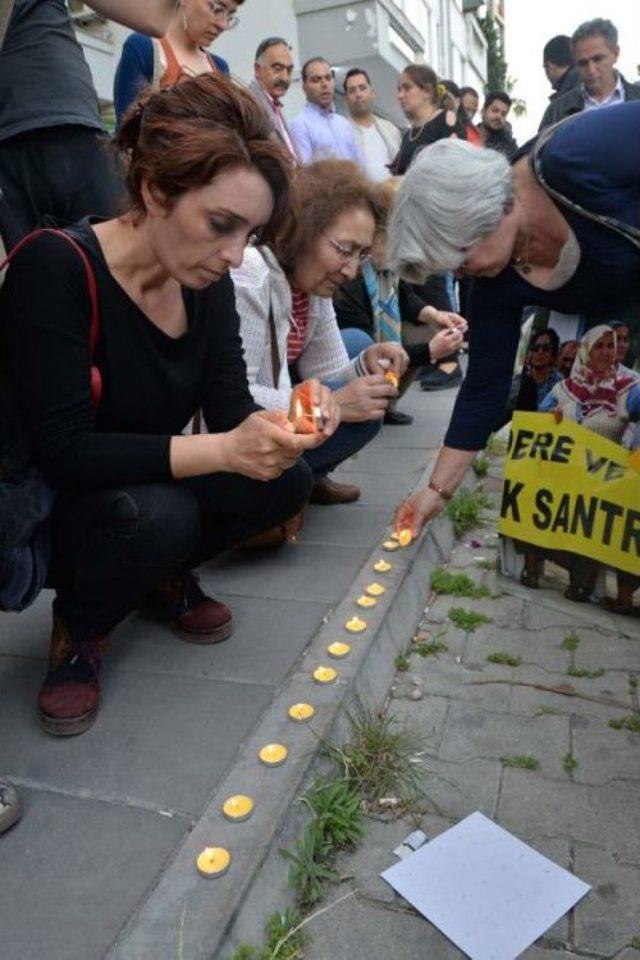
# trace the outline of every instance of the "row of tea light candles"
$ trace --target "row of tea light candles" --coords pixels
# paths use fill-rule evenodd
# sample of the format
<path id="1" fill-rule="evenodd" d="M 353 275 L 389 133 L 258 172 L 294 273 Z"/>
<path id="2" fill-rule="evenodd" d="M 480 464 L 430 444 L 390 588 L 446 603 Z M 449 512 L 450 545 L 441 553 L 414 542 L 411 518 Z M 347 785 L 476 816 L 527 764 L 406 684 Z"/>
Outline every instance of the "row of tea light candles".
<path id="1" fill-rule="evenodd" d="M 197 857 L 196 866 L 202 876 L 209 879 L 223 876 L 231 866 L 231 852 L 222 847 L 207 847 Z M 251 797 L 240 794 L 229 798 L 223 805 L 223 814 L 226 819 L 235 823 L 247 821 L 252 815 L 255 804 Z M 288 757 L 288 748 L 282 744 L 272 743 L 264 746 L 258 753 L 259 760 L 268 767 L 277 767 L 283 765 Z M 374 582 L 368 586 L 356 602 L 359 607 L 365 609 L 374 607 L 387 588 L 381 584 Z M 311 720 L 315 713 L 314 705 L 307 703 L 296 703 L 289 708 L 288 715 L 293 722 L 305 723 Z M 409 546 L 413 538 L 410 530 L 403 530 L 383 543 L 383 549 L 391 553 L 402 546 Z M 314 682 L 321 684 L 330 684 L 338 679 L 339 671 L 333 667 L 319 666 L 313 673 Z M 329 656 L 335 659 L 342 659 L 349 655 L 351 648 L 348 643 L 336 641 L 327 648 Z M 345 623 L 345 629 L 352 634 L 362 633 L 367 627 L 366 621 L 355 615 Z M 372 568 L 378 573 L 388 573 L 393 565 L 381 558 Z"/>

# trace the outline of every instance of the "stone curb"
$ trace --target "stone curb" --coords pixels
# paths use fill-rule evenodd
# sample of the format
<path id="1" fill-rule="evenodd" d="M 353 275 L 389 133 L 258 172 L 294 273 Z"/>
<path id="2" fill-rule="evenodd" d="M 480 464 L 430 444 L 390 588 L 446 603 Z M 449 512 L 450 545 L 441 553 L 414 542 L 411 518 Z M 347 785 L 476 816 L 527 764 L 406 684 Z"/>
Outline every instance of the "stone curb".
<path id="1" fill-rule="evenodd" d="M 335 609 L 318 630 L 239 753 L 235 763 L 147 897 L 107 953 L 103 960 L 225 960 L 239 941 L 261 943 L 266 916 L 290 903 L 293 895 L 287 885 L 288 866 L 279 850 L 297 841 L 304 814 L 294 804 L 317 761 L 321 740 L 344 740 L 347 724 L 344 709 L 359 702 L 378 706 L 384 701 L 395 674 L 394 658 L 404 648 L 424 609 L 431 570 L 449 558 L 454 541 L 451 523 L 443 514 L 429 529 L 416 546 L 386 554 L 378 543 Z M 229 873 L 217 880 L 201 879 L 194 864 L 201 849 L 211 846 L 227 847 L 233 856 Z M 229 795 L 248 793 L 257 802 L 252 818 L 242 823 L 230 823 L 222 816 L 222 805 Z M 256 757 L 261 747 L 274 741 L 288 746 L 289 755 L 285 765 L 274 769 L 265 768 Z M 354 602 L 374 579 L 387 585 L 387 591 L 374 608 L 362 610 Z M 294 724 L 287 716 L 288 707 L 300 701 L 313 703 L 317 711 L 310 724 Z M 312 673 L 320 665 L 337 667 L 340 678 L 326 688 L 313 682 Z M 351 652 L 345 660 L 332 660 L 325 650 L 335 639 L 351 643 Z M 369 623 L 365 633 L 353 635 L 344 630 L 344 623 L 356 613 Z M 394 565 L 389 574 L 376 574 L 372 565 L 382 556 Z"/>

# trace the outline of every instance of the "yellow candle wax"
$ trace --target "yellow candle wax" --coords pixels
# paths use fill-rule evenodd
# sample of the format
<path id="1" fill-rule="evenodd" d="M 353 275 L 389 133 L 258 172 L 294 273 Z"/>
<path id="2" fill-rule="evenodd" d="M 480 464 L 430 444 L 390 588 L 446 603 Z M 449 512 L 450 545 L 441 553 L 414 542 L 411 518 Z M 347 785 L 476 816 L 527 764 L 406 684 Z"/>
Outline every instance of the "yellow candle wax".
<path id="1" fill-rule="evenodd" d="M 382 595 L 386 592 L 386 587 L 376 582 L 366 586 L 365 591 L 369 596 L 378 597 Z"/>
<path id="2" fill-rule="evenodd" d="M 366 629 L 367 625 L 365 621 L 357 616 L 354 616 L 347 621 L 345 625 L 346 630 L 352 633 L 358 633 L 362 632 Z"/>
<path id="3" fill-rule="evenodd" d="M 300 703 L 292 705 L 289 709 L 288 715 L 293 722 L 302 723 L 308 722 L 315 715 L 315 709 L 311 704 L 305 703 Z"/>
<path id="4" fill-rule="evenodd" d="M 246 820 L 252 815 L 254 808 L 254 801 L 249 797 L 245 795 L 236 795 L 229 798 L 223 805 L 223 813 L 225 818 L 233 822 L 241 822 Z"/>
<path id="5" fill-rule="evenodd" d="M 207 847 L 197 856 L 196 865 L 199 873 L 204 877 L 210 879 L 219 877 L 225 874 L 228 870 L 231 864 L 231 855 L 229 851 L 223 848 L 217 847 Z"/>
<path id="6" fill-rule="evenodd" d="M 392 564 L 388 562 L 381 558 L 373 567 L 374 570 L 379 573 L 385 573 L 389 572 L 392 568 Z"/>
<path id="7" fill-rule="evenodd" d="M 286 761 L 288 754 L 287 748 L 283 744 L 272 743 L 264 746 L 259 753 L 259 758 L 262 763 L 268 766 L 273 767 L 280 766 Z"/>
<path id="8" fill-rule="evenodd" d="M 316 683 L 323 684 L 329 684 L 335 682 L 339 675 L 338 671 L 334 668 L 321 666 L 316 669 L 313 674 L 313 678 Z"/>
<path id="9" fill-rule="evenodd" d="M 373 607 L 377 604 L 377 600 L 372 597 L 365 595 L 363 595 L 358 598 L 356 602 L 359 607 L 364 608 L 369 608 Z"/>
<path id="10" fill-rule="evenodd" d="M 395 551 L 399 549 L 399 543 L 392 539 L 383 542 L 383 549 L 386 551 L 391 552 Z"/>
<path id="11" fill-rule="evenodd" d="M 351 648 L 349 644 L 337 641 L 330 645 L 327 649 L 328 655 L 335 659 L 341 659 L 347 656 L 350 652 Z"/>

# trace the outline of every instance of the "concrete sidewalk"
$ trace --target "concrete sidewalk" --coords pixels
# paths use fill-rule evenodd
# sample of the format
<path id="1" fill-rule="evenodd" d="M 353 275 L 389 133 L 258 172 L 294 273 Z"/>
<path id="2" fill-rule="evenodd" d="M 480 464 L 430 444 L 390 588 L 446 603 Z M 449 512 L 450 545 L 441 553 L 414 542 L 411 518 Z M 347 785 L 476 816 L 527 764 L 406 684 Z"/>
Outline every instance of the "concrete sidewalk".
<path id="1" fill-rule="evenodd" d="M 451 392 L 428 395 L 413 389 L 401 405 L 417 419 L 412 427 L 386 427 L 365 452 L 342 467 L 345 479 L 362 485 L 363 499 L 356 505 L 309 508 L 302 540 L 270 555 L 229 555 L 203 569 L 203 585 L 233 607 L 235 634 L 228 643 L 207 648 L 178 642 L 164 626 L 135 616 L 119 629 L 104 671 L 104 704 L 95 727 L 83 736 L 63 741 L 45 736 L 38 726 L 33 703 L 46 661 L 50 626 L 49 596 L 20 617 L 3 615 L 0 624 L 0 772 L 24 789 L 25 811 L 22 823 L 0 839 L 0 959 L 7 960 L 96 960 L 106 955 L 153 960 L 180 955 L 185 960 L 214 955 L 207 951 L 204 925 L 179 955 L 168 941 L 151 944 L 138 920 L 168 910 L 166 897 L 157 908 L 158 892 L 169 886 L 201 901 L 203 918 L 220 890 L 204 882 L 193 892 L 194 869 L 189 844 L 200 836 L 218 791 L 235 776 L 243 749 L 269 721 L 274 705 L 294 691 L 297 665 L 340 606 L 379 540 L 395 504 L 417 481 L 430 455 L 441 441 L 454 397 Z M 405 558 L 397 564 L 399 586 L 412 564 Z"/>
<path id="2" fill-rule="evenodd" d="M 564 600 L 557 586 L 533 592 L 481 568 L 495 553 L 492 524 L 475 532 L 454 550 L 449 567 L 491 585 L 493 598 L 479 600 L 448 596 L 430 597 L 420 628 L 430 639 L 438 635 L 448 647 L 436 657 L 410 656 L 410 670 L 395 677 L 388 711 L 422 734 L 425 745 L 427 811 L 417 817 L 385 822 L 369 819 L 365 839 L 356 853 L 340 859 L 338 873 L 351 879 L 329 891 L 319 910 L 349 893 L 353 894 L 307 926 L 313 939 L 305 954 L 306 960 L 393 958 L 397 960 L 456 960 L 464 955 L 381 880 L 378 874 L 397 861 L 392 851 L 419 824 L 430 839 L 477 809 L 592 886 L 591 892 L 523 955 L 528 960 L 575 960 L 579 958 L 640 959 L 640 735 L 608 725 L 639 710 L 640 622 Z M 484 613 L 491 621 L 466 634 L 452 624 L 448 613 L 453 606 Z M 503 761 L 528 755 L 539 762 L 538 769 L 517 769 Z M 486 658 L 500 652 L 521 660 L 517 667 L 492 663 Z M 481 546 L 468 545 L 474 536 L 484 541 Z M 415 702 L 416 689 L 424 696 Z"/>

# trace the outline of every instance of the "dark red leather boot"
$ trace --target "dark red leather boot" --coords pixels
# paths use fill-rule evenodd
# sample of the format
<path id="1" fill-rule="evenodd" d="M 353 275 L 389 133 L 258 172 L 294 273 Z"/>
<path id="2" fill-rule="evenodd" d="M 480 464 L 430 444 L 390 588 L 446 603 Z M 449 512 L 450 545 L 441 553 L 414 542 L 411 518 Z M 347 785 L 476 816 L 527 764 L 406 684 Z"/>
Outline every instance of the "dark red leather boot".
<path id="1" fill-rule="evenodd" d="M 190 571 L 163 581 L 155 590 L 152 599 L 153 608 L 161 615 L 170 620 L 177 634 L 183 639 L 189 642 L 207 644 L 224 641 L 230 636 L 232 629 L 232 613 L 226 605 L 207 596 L 202 590 L 195 574 Z"/>

